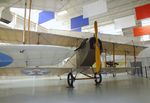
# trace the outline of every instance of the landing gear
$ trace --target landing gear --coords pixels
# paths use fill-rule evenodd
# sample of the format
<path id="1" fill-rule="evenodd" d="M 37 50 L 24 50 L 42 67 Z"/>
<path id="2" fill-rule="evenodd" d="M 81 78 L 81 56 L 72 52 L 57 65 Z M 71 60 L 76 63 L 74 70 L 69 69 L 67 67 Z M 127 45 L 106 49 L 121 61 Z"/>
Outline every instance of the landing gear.
<path id="1" fill-rule="evenodd" d="M 102 77 L 101 73 L 97 73 L 99 74 L 95 73 L 94 76 L 96 85 L 99 85 L 102 81 Z"/>
<path id="2" fill-rule="evenodd" d="M 74 86 L 75 81 L 78 80 L 86 80 L 93 79 L 94 80 L 96 85 L 99 85 L 102 81 L 102 77 L 101 72 L 97 73 L 95 73 L 94 68 L 90 68 L 85 67 L 85 68 L 76 69 L 72 70 L 68 73 L 67 79 L 68 87 L 73 88 Z M 78 74 L 82 74 L 84 76 L 80 76 L 79 78 Z M 90 72 L 89 68 L 90 69 L 92 70 Z"/>
<path id="3" fill-rule="evenodd" d="M 69 87 L 73 88 L 73 84 L 75 80 L 75 79 L 72 73 L 69 73 L 67 79 L 67 80 Z"/>

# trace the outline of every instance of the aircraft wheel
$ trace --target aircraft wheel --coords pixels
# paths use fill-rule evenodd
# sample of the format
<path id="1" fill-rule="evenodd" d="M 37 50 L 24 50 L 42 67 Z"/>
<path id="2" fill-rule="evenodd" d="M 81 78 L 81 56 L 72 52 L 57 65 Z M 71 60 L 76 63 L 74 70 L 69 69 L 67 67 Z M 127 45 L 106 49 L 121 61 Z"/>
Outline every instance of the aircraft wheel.
<path id="1" fill-rule="evenodd" d="M 97 74 L 96 75 L 96 72 L 94 76 L 96 85 L 99 85 L 102 81 L 102 77 L 101 73 Z"/>
<path id="2" fill-rule="evenodd" d="M 113 73 L 113 77 L 116 77 L 116 73 Z"/>
<path id="3" fill-rule="evenodd" d="M 67 79 L 67 80 L 69 87 L 73 87 L 73 84 L 75 80 L 75 78 L 74 78 L 72 73 L 69 73 Z"/>

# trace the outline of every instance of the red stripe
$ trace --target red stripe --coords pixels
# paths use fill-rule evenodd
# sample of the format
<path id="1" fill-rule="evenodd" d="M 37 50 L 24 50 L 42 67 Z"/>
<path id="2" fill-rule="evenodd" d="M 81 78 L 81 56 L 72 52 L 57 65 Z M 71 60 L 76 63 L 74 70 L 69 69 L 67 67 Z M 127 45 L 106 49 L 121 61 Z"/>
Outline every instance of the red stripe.
<path id="1" fill-rule="evenodd" d="M 149 34 L 150 36 L 150 25 L 147 26 L 139 27 L 137 27 L 133 28 L 134 37 L 135 36 L 140 36 Z"/>
<path id="2" fill-rule="evenodd" d="M 136 19 L 139 20 L 143 19 L 148 18 L 150 17 L 150 4 L 145 4 L 147 5 L 140 6 L 135 8 L 136 15 Z"/>

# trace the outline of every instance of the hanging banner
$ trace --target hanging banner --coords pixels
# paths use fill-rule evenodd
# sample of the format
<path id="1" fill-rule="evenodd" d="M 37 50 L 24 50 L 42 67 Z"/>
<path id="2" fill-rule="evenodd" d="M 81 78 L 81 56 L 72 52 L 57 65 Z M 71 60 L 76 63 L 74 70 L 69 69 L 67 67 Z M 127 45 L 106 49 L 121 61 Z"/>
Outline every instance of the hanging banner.
<path id="1" fill-rule="evenodd" d="M 89 25 L 89 19 L 87 18 L 83 18 L 83 15 L 77 17 L 71 18 L 71 30 L 82 27 L 88 25 Z"/>
<path id="2" fill-rule="evenodd" d="M 143 19 L 148 18 L 150 17 L 150 4 L 145 4 L 147 5 L 140 6 L 135 8 L 136 15 L 136 19 L 139 20 Z"/>
<path id="3" fill-rule="evenodd" d="M 150 25 L 146 26 L 140 27 L 137 27 L 133 28 L 133 32 L 135 37 L 138 36 L 148 35 L 149 34 L 150 36 Z"/>
<path id="4" fill-rule="evenodd" d="M 38 24 L 41 24 L 46 22 L 50 20 L 55 18 L 55 13 L 50 11 L 43 11 L 39 13 L 39 17 Z"/>

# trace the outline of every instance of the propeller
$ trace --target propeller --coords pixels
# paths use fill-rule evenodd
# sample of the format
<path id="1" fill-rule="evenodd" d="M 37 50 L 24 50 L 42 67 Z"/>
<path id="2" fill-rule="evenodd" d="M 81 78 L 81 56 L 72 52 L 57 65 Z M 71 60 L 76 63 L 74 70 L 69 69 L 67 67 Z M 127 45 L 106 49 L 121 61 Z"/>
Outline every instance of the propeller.
<path id="1" fill-rule="evenodd" d="M 101 70 L 101 62 L 100 55 L 101 57 L 100 53 L 100 49 L 98 39 L 98 28 L 97 21 L 94 22 L 94 26 L 95 34 L 94 35 L 96 40 L 95 47 L 95 54 L 96 66 L 95 73 L 97 73 L 98 74 Z"/>

